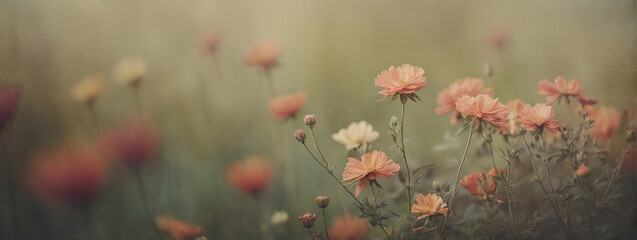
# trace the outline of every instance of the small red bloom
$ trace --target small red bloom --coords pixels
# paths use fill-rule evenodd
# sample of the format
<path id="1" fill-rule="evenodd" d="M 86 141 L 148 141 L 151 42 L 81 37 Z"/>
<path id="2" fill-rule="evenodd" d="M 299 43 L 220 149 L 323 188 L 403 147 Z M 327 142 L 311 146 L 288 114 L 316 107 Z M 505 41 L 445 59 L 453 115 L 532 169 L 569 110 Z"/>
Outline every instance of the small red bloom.
<path id="1" fill-rule="evenodd" d="M 200 236 L 204 231 L 204 227 L 197 225 L 193 225 L 189 223 L 179 220 L 169 215 L 164 215 L 156 217 L 156 224 L 157 228 L 163 231 L 170 233 L 176 240 L 191 239 Z"/>
<path id="2" fill-rule="evenodd" d="M 139 166 L 150 160 L 156 152 L 159 146 L 159 135 L 156 131 L 152 123 L 144 121 L 136 121 L 122 126 L 104 134 L 99 141 L 101 148 L 114 157 L 131 166 Z"/>
<path id="3" fill-rule="evenodd" d="M 269 184 L 273 174 L 273 169 L 271 163 L 267 158 L 258 156 L 250 156 L 245 161 L 231 165 L 226 171 L 226 177 L 231 185 L 242 191 L 253 195 L 257 195 L 263 191 Z"/>

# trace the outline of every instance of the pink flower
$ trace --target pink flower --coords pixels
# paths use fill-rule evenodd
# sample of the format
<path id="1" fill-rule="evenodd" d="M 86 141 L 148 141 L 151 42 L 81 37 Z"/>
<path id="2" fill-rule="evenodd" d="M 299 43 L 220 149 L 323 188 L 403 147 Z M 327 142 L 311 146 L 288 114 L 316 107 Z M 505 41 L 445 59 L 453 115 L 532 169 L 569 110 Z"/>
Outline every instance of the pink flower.
<path id="1" fill-rule="evenodd" d="M 20 87 L 16 84 L 9 83 L 11 84 L 4 84 L 0 85 L 0 132 L 2 132 L 9 124 L 13 119 L 18 105 L 20 100 L 21 92 Z"/>
<path id="2" fill-rule="evenodd" d="M 306 139 L 306 135 L 304 131 L 302 130 L 296 130 L 294 136 L 294 138 L 298 141 L 302 143 L 304 143 L 305 139 Z"/>
<path id="3" fill-rule="evenodd" d="M 592 107 L 586 107 L 585 110 L 588 111 L 588 115 L 590 119 L 594 120 L 593 126 L 590 131 L 591 136 L 601 142 L 603 142 L 609 139 L 614 135 L 616 131 L 619 126 L 621 117 L 619 111 L 612 107 L 601 106 L 599 112 Z"/>
<path id="4" fill-rule="evenodd" d="M 546 129 L 553 133 L 558 132 L 559 128 L 559 123 L 555 119 L 555 113 L 552 107 L 544 104 L 539 103 L 532 107 L 527 103 L 519 114 L 518 120 L 523 127 L 530 131 L 534 131 L 539 128 Z"/>
<path id="5" fill-rule="evenodd" d="M 453 111 L 451 119 L 451 124 L 454 125 L 457 123 L 458 117 L 460 113 L 456 109 L 456 101 L 461 97 L 465 95 L 470 97 L 474 97 L 481 94 L 485 94 L 492 95 L 494 90 L 491 88 L 484 89 L 484 83 L 482 79 L 474 78 L 466 78 L 457 80 L 457 81 L 449 85 L 449 87 L 443 90 L 439 93 L 437 98 L 437 102 L 440 106 L 435 109 L 435 112 L 440 115 Z"/>
<path id="6" fill-rule="evenodd" d="M 275 118 L 279 120 L 286 120 L 294 116 L 297 112 L 301 110 L 305 103 L 307 98 L 307 92 L 298 92 L 296 93 L 283 95 L 272 99 L 268 102 L 268 109 L 271 115 Z"/>
<path id="7" fill-rule="evenodd" d="M 141 165 L 152 159 L 152 158 L 159 148 L 160 138 L 153 123 L 146 121 L 135 121 L 114 129 L 104 134 L 98 142 L 101 148 L 107 152 L 111 156 L 116 158 L 131 166 L 136 167 Z"/>
<path id="8" fill-rule="evenodd" d="M 251 49 L 247 52 L 244 58 L 244 63 L 249 66 L 258 66 L 268 70 L 276 65 L 278 59 L 282 51 L 282 47 L 279 42 L 273 41 L 263 41 L 253 45 Z"/>
<path id="9" fill-rule="evenodd" d="M 335 219 L 332 224 L 329 230 L 329 235 L 331 240 L 361 240 L 366 234 L 369 228 L 369 224 L 368 220 L 349 215 L 345 215 Z"/>
<path id="10" fill-rule="evenodd" d="M 575 171 L 576 176 L 580 177 L 584 177 L 588 175 L 590 173 L 591 169 L 585 165 L 583 164 L 579 166 Z"/>
<path id="11" fill-rule="evenodd" d="M 231 185 L 242 191 L 253 195 L 257 195 L 263 191 L 270 183 L 273 173 L 273 168 L 270 162 L 267 158 L 258 156 L 250 156 L 244 162 L 236 163 L 227 168 L 226 173 L 226 177 Z"/>
<path id="12" fill-rule="evenodd" d="M 456 102 L 456 110 L 457 110 L 464 115 L 470 117 L 475 117 L 476 119 L 480 119 L 489 123 L 497 127 L 501 127 L 505 125 L 508 114 L 507 107 L 498 101 L 498 99 L 494 99 L 490 96 L 486 94 L 482 94 L 475 97 L 471 97 L 466 95 L 459 98 Z"/>
<path id="13" fill-rule="evenodd" d="M 422 214 L 416 219 L 419 220 L 431 216 L 439 214 L 446 216 L 448 212 L 447 204 L 443 200 L 440 196 L 430 193 L 425 196 L 421 193 L 419 193 L 416 198 L 416 202 L 417 203 L 413 204 L 411 213 L 418 214 Z"/>
<path id="14" fill-rule="evenodd" d="M 109 170 L 109 166 L 103 157 L 94 149 L 82 146 L 64 146 L 56 148 L 45 150 L 36 155 L 28 168 L 27 175 L 27 183 L 39 196 L 48 199 L 61 202 L 69 205 L 81 207 L 90 204 L 98 195 L 105 183 Z"/>
<path id="15" fill-rule="evenodd" d="M 400 170 L 400 166 L 389 159 L 388 161 L 388 156 L 384 152 L 374 151 L 371 153 L 365 153 L 362 157 L 362 162 L 354 158 L 349 158 L 349 161 L 346 166 L 343 176 L 343 181 L 360 180 L 356 189 L 356 196 L 358 196 L 364 187 L 368 185 L 370 180 L 375 180 L 376 177 L 391 177 Z"/>
<path id="16" fill-rule="evenodd" d="M 538 94 L 541 95 L 546 96 L 546 104 L 550 104 L 552 103 L 561 97 L 577 97 L 585 93 L 586 90 L 580 89 L 582 81 L 578 79 L 575 79 L 568 83 L 563 77 L 560 76 L 555 79 L 555 84 L 551 83 L 545 79 L 540 81 L 538 85 L 539 89 Z"/>
<path id="17" fill-rule="evenodd" d="M 221 41 L 221 34 L 217 33 L 215 34 L 211 34 L 204 37 L 200 43 L 200 44 L 199 48 L 202 53 L 213 54 L 215 53 Z"/>
<path id="18" fill-rule="evenodd" d="M 403 64 L 402 66 L 398 67 L 391 66 L 388 70 L 382 71 L 375 80 L 375 86 L 385 88 L 377 93 L 384 95 L 379 101 L 383 100 L 390 96 L 397 94 L 408 94 L 413 93 L 425 87 L 427 82 L 425 77 L 423 76 L 425 72 L 422 68 L 409 65 L 410 64 Z"/>
<path id="19" fill-rule="evenodd" d="M 308 229 L 312 227 L 317 217 L 315 214 L 312 214 L 308 212 L 302 215 L 303 216 L 298 217 L 298 219 L 301 223 L 304 228 Z"/>
<path id="20" fill-rule="evenodd" d="M 310 115 L 305 115 L 304 120 L 305 124 L 311 128 L 315 125 L 316 121 L 315 116 L 314 114 L 308 114 Z"/>
<path id="21" fill-rule="evenodd" d="M 583 106 L 587 106 L 587 105 L 591 106 L 592 105 L 596 105 L 598 102 L 598 100 L 594 98 L 590 98 L 580 95 L 576 96 L 576 97 L 581 104 Z"/>
<path id="22" fill-rule="evenodd" d="M 157 228 L 163 231 L 170 233 L 175 239 L 179 240 L 188 239 L 192 239 L 199 236 L 204 232 L 204 228 L 198 225 L 194 225 L 177 219 L 172 216 L 168 215 L 164 215 L 156 217 L 156 224 Z"/>
<path id="23" fill-rule="evenodd" d="M 465 176 L 464 176 L 460 183 L 464 187 L 473 195 L 478 196 L 480 200 L 486 199 L 493 196 L 495 192 L 496 188 L 496 182 L 492 180 L 491 175 L 484 172 L 474 172 L 470 174 Z"/>
<path id="24" fill-rule="evenodd" d="M 493 30 L 492 32 L 488 37 L 486 41 L 487 45 L 497 50 L 504 48 L 510 41 L 511 37 L 511 35 L 510 31 L 503 29 Z"/>

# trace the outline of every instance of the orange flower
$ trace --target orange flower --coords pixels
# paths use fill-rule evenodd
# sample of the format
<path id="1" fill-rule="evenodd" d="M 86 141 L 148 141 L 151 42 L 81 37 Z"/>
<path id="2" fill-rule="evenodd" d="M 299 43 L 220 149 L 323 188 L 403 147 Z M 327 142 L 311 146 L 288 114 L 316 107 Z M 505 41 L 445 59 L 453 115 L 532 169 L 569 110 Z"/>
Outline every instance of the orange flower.
<path id="1" fill-rule="evenodd" d="M 528 103 L 524 107 L 518 114 L 518 120 L 523 127 L 530 131 L 534 131 L 539 128 L 542 129 L 546 129 L 553 133 L 558 132 L 559 127 L 559 123 L 555 119 L 555 113 L 552 107 L 544 104 L 539 103 L 532 107 Z"/>
<path id="2" fill-rule="evenodd" d="M 101 148 L 114 157 L 122 161 L 131 166 L 139 166 L 150 160 L 156 152 L 159 147 L 160 138 L 152 122 L 145 121 L 135 121 L 119 127 L 108 132 L 103 135 L 98 142 Z"/>
<path id="3" fill-rule="evenodd" d="M 170 233 L 176 240 L 191 239 L 200 236 L 204 232 L 204 228 L 202 226 L 189 224 L 189 223 L 179 220 L 169 215 L 164 215 L 156 217 L 156 224 L 157 228 L 163 231 Z"/>
<path id="4" fill-rule="evenodd" d="M 282 47 L 279 42 L 273 41 L 263 41 L 253 45 L 251 49 L 247 52 L 243 60 L 246 65 L 251 66 L 258 66 L 268 70 L 276 65 L 278 59 L 282 51 Z"/>
<path id="5" fill-rule="evenodd" d="M 539 89 L 538 94 L 546 97 L 546 104 L 550 104 L 552 103 L 561 97 L 577 97 L 585 93 L 586 90 L 580 89 L 582 81 L 578 79 L 574 79 L 570 82 L 567 82 L 563 77 L 559 76 L 555 80 L 555 84 L 551 83 L 545 79 L 540 81 L 538 85 Z"/>
<path id="6" fill-rule="evenodd" d="M 459 98 L 456 102 L 456 110 L 465 115 L 465 116 L 476 117 L 476 119 L 481 119 L 497 127 L 501 127 L 506 124 L 506 119 L 508 115 L 507 107 L 498 101 L 498 99 L 494 99 L 490 96 L 486 94 L 482 94 L 475 97 L 472 97 L 465 95 Z"/>
<path id="7" fill-rule="evenodd" d="M 464 187 L 473 195 L 478 196 L 480 200 L 485 199 L 489 197 L 492 197 L 495 192 L 496 188 L 496 182 L 492 180 L 490 175 L 484 172 L 477 172 L 477 171 L 465 176 L 464 176 L 460 183 Z"/>
<path id="8" fill-rule="evenodd" d="M 343 181 L 360 180 L 356 189 L 356 196 L 358 196 L 364 187 L 368 185 L 370 180 L 375 180 L 376 177 L 391 177 L 400 170 L 400 166 L 395 163 L 391 159 L 387 160 L 388 156 L 383 152 L 378 151 L 374 151 L 371 153 L 366 153 L 361 157 L 362 161 L 360 161 L 354 158 L 349 158 L 349 161 L 346 166 L 343 176 Z"/>
<path id="9" fill-rule="evenodd" d="M 431 216 L 439 214 L 446 216 L 448 212 L 447 204 L 443 202 L 443 199 L 439 196 L 435 194 L 430 193 L 425 196 L 421 193 L 419 193 L 416 198 L 417 203 L 413 204 L 411 213 L 422 214 L 416 219 L 419 220 Z"/>
<path id="10" fill-rule="evenodd" d="M 493 168 L 489 171 L 489 175 L 492 177 L 501 176 L 506 176 L 507 172 L 506 168 L 502 167 L 496 167 L 498 168 Z"/>
<path id="11" fill-rule="evenodd" d="M 272 99 L 268 102 L 268 109 L 271 115 L 275 118 L 281 120 L 286 120 L 294 116 L 297 112 L 301 110 L 305 103 L 307 98 L 307 92 L 298 92 L 296 93 L 283 95 Z"/>
<path id="12" fill-rule="evenodd" d="M 27 183 L 33 189 L 35 193 L 44 198 L 65 203 L 72 206 L 86 206 L 95 199 L 105 183 L 107 175 L 109 170 L 109 166 L 102 156 L 95 150 L 84 146 L 66 146 L 57 148 L 46 150 L 36 155 L 28 168 L 27 175 Z"/>
<path id="13" fill-rule="evenodd" d="M 591 169 L 585 165 L 583 164 L 582 164 L 575 170 L 575 174 L 579 177 L 584 177 L 586 176 L 590 173 Z"/>
<path id="14" fill-rule="evenodd" d="M 590 131 L 591 136 L 601 142 L 605 141 L 611 138 L 614 134 L 619 126 L 621 117 L 619 112 L 616 108 L 610 107 L 602 106 L 599 111 L 590 106 L 586 106 L 585 109 L 588 113 L 588 117 L 594 121 L 593 126 Z"/>
<path id="15" fill-rule="evenodd" d="M 4 84 L 0 85 L 0 132 L 11 122 L 15 114 L 18 105 L 20 100 L 21 92 L 20 87 L 16 84 Z"/>
<path id="16" fill-rule="evenodd" d="M 419 90 L 425 87 L 427 82 L 425 77 L 423 76 L 425 72 L 422 68 L 409 65 L 410 64 L 403 64 L 402 66 L 398 67 L 391 66 L 388 70 L 385 70 L 380 73 L 375 80 L 375 86 L 385 88 L 377 93 L 384 95 L 379 101 L 383 100 L 390 96 L 397 94 L 409 94 Z"/>
<path id="17" fill-rule="evenodd" d="M 232 164 L 226 171 L 226 176 L 231 185 L 242 191 L 253 195 L 257 195 L 267 187 L 273 175 L 273 169 L 271 163 L 267 158 L 258 156 L 250 156 L 243 162 Z"/>
<path id="18" fill-rule="evenodd" d="M 435 112 L 440 115 L 453 111 L 451 119 L 451 124 L 454 125 L 456 124 L 458 119 L 459 113 L 456 109 L 456 103 L 457 99 L 465 95 L 472 97 L 482 94 L 493 95 L 493 89 L 491 88 L 484 89 L 484 83 L 482 79 L 474 78 L 466 78 L 457 80 L 457 81 L 449 85 L 449 87 L 443 90 L 439 93 L 437 98 L 437 102 L 440 106 L 435 109 Z"/>
<path id="19" fill-rule="evenodd" d="M 330 228 L 329 233 L 330 239 L 335 240 L 359 240 L 363 238 L 366 234 L 369 228 L 369 223 L 367 219 L 360 218 L 347 214 L 343 216 L 335 219 L 332 224 Z"/>

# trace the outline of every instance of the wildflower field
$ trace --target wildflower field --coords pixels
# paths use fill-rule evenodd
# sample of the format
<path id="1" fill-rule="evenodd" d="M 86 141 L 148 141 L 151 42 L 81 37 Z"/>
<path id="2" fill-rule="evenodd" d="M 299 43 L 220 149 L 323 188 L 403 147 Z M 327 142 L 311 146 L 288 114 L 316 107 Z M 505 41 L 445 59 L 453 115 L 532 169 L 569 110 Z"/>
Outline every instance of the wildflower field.
<path id="1" fill-rule="evenodd" d="M 81 1 L 0 0 L 0 239 L 267 239 L 361 240 L 365 239 L 637 239 L 637 4 L 635 0 L 583 1 L 329 1 L 182 1 L 150 0 Z"/>

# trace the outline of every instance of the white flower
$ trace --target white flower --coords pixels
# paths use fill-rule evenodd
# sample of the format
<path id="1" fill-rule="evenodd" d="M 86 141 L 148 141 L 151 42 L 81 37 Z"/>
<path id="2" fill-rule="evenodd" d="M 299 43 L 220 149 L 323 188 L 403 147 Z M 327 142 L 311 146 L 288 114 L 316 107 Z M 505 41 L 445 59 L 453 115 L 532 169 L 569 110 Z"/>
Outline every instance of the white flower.
<path id="1" fill-rule="evenodd" d="M 77 101 L 83 103 L 91 103 L 103 90 L 106 79 L 103 75 L 90 75 L 82 78 L 80 82 L 75 85 L 71 90 L 71 96 Z"/>
<path id="2" fill-rule="evenodd" d="M 283 210 L 279 211 L 274 212 L 270 219 L 272 224 L 275 225 L 279 225 L 287 222 L 289 217 L 287 212 Z"/>
<path id="3" fill-rule="evenodd" d="M 349 125 L 347 129 L 340 129 L 339 132 L 332 135 L 333 140 L 345 145 L 348 150 L 350 150 L 364 144 L 370 143 L 378 139 L 379 135 L 378 131 L 373 131 L 372 125 L 367 123 L 366 121 L 361 121 L 357 123 L 355 121 Z"/>
<path id="4" fill-rule="evenodd" d="M 115 79 L 125 84 L 130 85 L 136 85 L 141 79 L 147 70 L 147 65 L 144 59 L 140 57 L 126 57 L 121 60 L 115 65 L 113 74 L 114 74 Z"/>

